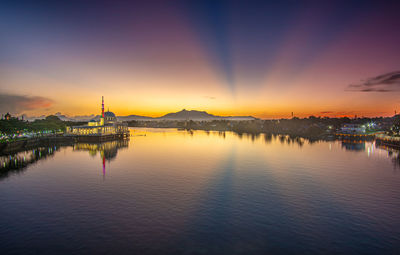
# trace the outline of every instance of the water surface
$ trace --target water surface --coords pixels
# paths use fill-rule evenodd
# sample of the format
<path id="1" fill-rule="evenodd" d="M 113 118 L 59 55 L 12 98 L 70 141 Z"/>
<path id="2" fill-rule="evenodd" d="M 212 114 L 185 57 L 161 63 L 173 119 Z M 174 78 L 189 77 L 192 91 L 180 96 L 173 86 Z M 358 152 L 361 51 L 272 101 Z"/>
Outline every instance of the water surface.
<path id="1" fill-rule="evenodd" d="M 379 148 L 373 142 L 361 143 L 334 141 L 311 142 L 303 139 L 261 135 L 239 135 L 231 132 L 179 131 L 175 129 L 135 129 L 134 136 L 128 141 L 117 141 L 100 144 L 76 144 L 72 146 L 56 146 L 40 148 L 1 158 L 0 187 L 0 233 L 2 254 L 76 254 L 261 254 L 269 253 L 292 254 L 325 254 L 330 253 L 395 254 L 400 244 L 400 181 L 398 152 L 387 148 Z"/>

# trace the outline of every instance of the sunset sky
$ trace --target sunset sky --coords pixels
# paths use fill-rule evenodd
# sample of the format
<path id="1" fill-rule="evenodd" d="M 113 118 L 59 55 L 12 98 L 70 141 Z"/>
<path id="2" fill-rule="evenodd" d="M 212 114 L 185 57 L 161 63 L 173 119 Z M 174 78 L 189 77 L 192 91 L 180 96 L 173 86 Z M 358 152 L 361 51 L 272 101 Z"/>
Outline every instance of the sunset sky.
<path id="1" fill-rule="evenodd" d="M 105 95 L 106 107 L 120 116 L 130 114 L 156 116 L 185 109 L 204 110 L 215 115 L 251 115 L 262 118 L 290 117 L 292 111 L 297 116 L 392 116 L 396 109 L 400 112 L 400 34 L 399 1 L 173 1 L 76 1 L 8 1 L 1 1 L 0 9 L 0 111 L 34 116 L 59 112 L 68 115 L 80 115 L 99 114 L 101 96 Z"/>

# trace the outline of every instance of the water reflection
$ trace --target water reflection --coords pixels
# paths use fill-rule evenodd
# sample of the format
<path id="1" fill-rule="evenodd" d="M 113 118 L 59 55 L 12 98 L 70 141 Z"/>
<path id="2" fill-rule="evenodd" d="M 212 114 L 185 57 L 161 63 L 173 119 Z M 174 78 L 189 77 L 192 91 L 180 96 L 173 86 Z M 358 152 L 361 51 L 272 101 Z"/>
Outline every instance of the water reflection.
<path id="1" fill-rule="evenodd" d="M 285 145 L 290 145 L 295 144 L 299 146 L 300 147 L 302 147 L 306 141 L 309 144 L 311 144 L 315 142 L 316 140 L 307 139 L 302 137 L 296 136 L 284 135 L 280 135 L 264 134 L 264 140 L 265 144 L 270 144 L 276 140 L 277 138 L 282 145 L 287 144 Z"/>
<path id="2" fill-rule="evenodd" d="M 395 148 L 391 147 L 389 147 L 385 145 L 376 144 L 376 147 L 383 150 L 387 151 L 387 156 L 392 160 L 394 167 L 395 170 L 400 169 L 400 149 Z"/>
<path id="3" fill-rule="evenodd" d="M 332 253 L 353 254 L 391 254 L 400 241 L 399 198 L 399 175 L 391 173 L 392 162 L 399 162 L 398 152 L 390 148 L 378 147 L 372 142 L 352 144 L 346 141 L 313 141 L 293 136 L 237 134 L 230 132 L 214 132 L 155 129 L 142 129 L 137 131 L 130 142 L 136 144 L 128 147 L 128 140 L 103 143 L 76 143 L 62 150 L 49 161 L 39 164 L 21 178 L 12 178 L 0 184 L 0 233 L 3 253 L 23 254 L 32 250 L 38 253 L 65 254 L 82 253 L 82 247 L 95 254 L 117 253 L 152 254 L 298 254 Z M 106 182 L 101 181 L 101 164 L 105 175 L 107 161 L 112 161 L 112 177 Z"/>
<path id="4" fill-rule="evenodd" d="M 128 148 L 129 144 L 129 139 L 125 139 L 98 143 L 76 143 L 71 145 L 69 143 L 45 146 L 41 146 L 30 150 L 26 150 L 7 155 L 0 156 L 0 179 L 6 178 L 12 173 L 20 173 L 28 166 L 42 160 L 52 156 L 63 147 L 72 147 L 73 151 L 87 151 L 91 157 L 95 157 L 99 155 L 102 161 L 102 167 L 103 177 L 106 173 L 106 162 L 110 162 L 116 158 L 118 150 Z M 307 144 L 311 145 L 317 142 L 327 142 L 327 140 L 321 140 L 309 139 L 297 136 L 266 134 L 257 134 L 220 131 L 200 131 L 186 130 L 185 132 L 191 136 L 199 135 L 203 132 L 208 136 L 213 135 L 226 140 L 227 132 L 241 139 L 248 139 L 253 142 L 261 139 L 267 145 L 278 142 L 282 145 L 298 145 L 300 148 Z M 340 144 L 341 148 L 347 151 L 364 152 L 369 156 L 375 153 L 375 147 L 387 153 L 387 157 L 392 159 L 395 168 L 400 168 L 400 150 L 386 146 L 375 144 L 376 142 L 352 140 L 334 140 L 329 142 L 329 149 L 332 150 L 332 144 Z"/>
<path id="5" fill-rule="evenodd" d="M 398 150 L 397 152 L 397 156 L 396 154 L 393 158 L 392 156 L 392 161 L 395 167 L 395 169 L 400 168 L 400 153 Z"/>
<path id="6" fill-rule="evenodd" d="M 235 151 L 233 148 L 217 168 L 215 176 L 210 179 L 214 180 L 208 184 L 204 189 L 204 194 L 201 195 L 197 205 L 198 210 L 187 220 L 181 235 L 176 240 L 169 249 L 178 254 L 186 252 L 190 254 L 203 249 L 204 254 L 213 253 L 219 250 L 230 251 L 235 244 L 234 236 L 233 232 L 234 228 L 232 223 L 235 217 L 233 207 L 234 182 L 235 176 Z"/>
<path id="7" fill-rule="evenodd" d="M 225 139 L 226 139 L 226 133 L 230 133 L 242 140 L 245 139 L 249 139 L 254 142 L 262 137 L 266 145 L 271 144 L 278 141 L 283 145 L 297 145 L 301 148 L 306 143 L 310 145 L 320 142 L 327 142 L 339 143 L 341 147 L 347 151 L 366 152 L 368 157 L 375 153 L 375 148 L 378 148 L 389 153 L 387 154 L 392 160 L 395 168 L 400 167 L 400 154 L 399 150 L 385 146 L 375 144 L 375 142 L 368 141 L 362 140 L 341 140 L 332 138 L 326 139 L 313 139 L 296 136 L 287 135 L 283 135 L 269 134 L 228 132 L 224 131 L 205 131 L 208 137 L 212 133 L 213 133 Z M 186 130 L 192 136 L 193 136 L 204 131 L 200 131 Z M 332 143 L 330 143 L 329 145 L 330 151 L 332 148 Z"/>
<path id="8" fill-rule="evenodd" d="M 121 149 L 128 148 L 129 144 L 129 139 L 122 139 L 124 140 L 107 141 L 109 142 L 99 143 L 78 143 L 74 144 L 73 149 L 75 151 L 88 151 L 90 156 L 94 157 L 99 153 L 102 160 L 102 169 L 103 177 L 105 177 L 106 173 L 106 161 L 109 162 L 113 160 L 117 157 L 117 152 Z"/>
<path id="9" fill-rule="evenodd" d="M 34 164 L 38 161 L 53 156 L 56 151 L 59 151 L 60 147 L 54 146 L 50 146 L 46 147 L 39 147 L 32 150 L 27 150 L 5 156 L 0 156 L 0 180 L 9 177 L 13 173 L 21 173 L 30 165 Z"/>
<path id="10" fill-rule="evenodd" d="M 73 150 L 76 151 L 88 151 L 90 156 L 94 157 L 99 153 L 101 157 L 108 161 L 110 161 L 116 158 L 118 150 L 125 148 L 128 148 L 129 144 L 129 139 L 122 139 L 124 140 L 119 140 L 111 141 L 100 143 L 77 143 L 73 145 Z"/>
<path id="11" fill-rule="evenodd" d="M 71 147 L 69 143 L 64 144 L 60 144 L 48 146 L 43 146 L 30 150 L 25 150 L 8 155 L 0 156 L 0 180 L 9 177 L 13 173 L 22 173 L 30 165 L 34 164 L 39 161 L 51 157 L 62 148 Z M 103 172 L 103 176 L 105 176 L 106 170 L 105 165 L 106 161 L 110 162 L 116 158 L 118 150 L 129 147 L 129 139 L 124 139 L 122 140 L 118 140 L 99 143 L 76 143 L 72 145 L 73 151 L 88 151 L 90 156 L 95 157 L 99 153 L 102 160 Z"/>
<path id="12" fill-rule="evenodd" d="M 229 131 L 220 131 L 198 130 L 193 130 L 189 129 L 184 131 L 191 136 L 198 135 L 205 133 L 208 137 L 210 134 L 217 135 L 225 139 L 227 134 L 228 133 L 234 136 L 239 138 L 241 140 L 245 139 L 249 139 L 250 141 L 255 142 L 260 139 L 264 139 L 265 144 L 269 144 L 273 142 L 277 139 L 280 143 L 285 144 L 296 144 L 300 147 L 302 147 L 306 141 L 309 145 L 320 141 L 329 141 L 325 139 L 316 139 L 306 138 L 298 136 L 292 135 L 285 135 L 266 133 L 249 133 Z"/>
<path id="13" fill-rule="evenodd" d="M 391 159 L 393 163 L 395 169 L 400 168 L 400 150 L 394 147 L 390 147 L 385 145 L 378 144 L 374 142 L 363 141 L 359 140 L 342 140 L 341 143 L 342 148 L 346 150 L 351 151 L 366 152 L 367 156 L 369 157 L 375 153 L 376 149 L 378 149 L 387 153 L 387 157 Z"/>
<path id="14" fill-rule="evenodd" d="M 341 143 L 343 148 L 345 148 L 347 150 L 360 151 L 364 151 L 365 149 L 365 141 L 347 140 L 342 140 Z"/>

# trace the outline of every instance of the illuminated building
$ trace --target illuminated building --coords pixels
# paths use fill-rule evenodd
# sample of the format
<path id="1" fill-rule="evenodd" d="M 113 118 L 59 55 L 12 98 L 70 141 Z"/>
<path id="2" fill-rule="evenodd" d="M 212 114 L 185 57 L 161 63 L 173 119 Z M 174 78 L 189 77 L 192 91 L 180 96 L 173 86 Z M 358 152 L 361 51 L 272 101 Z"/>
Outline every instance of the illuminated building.
<path id="1" fill-rule="evenodd" d="M 365 134 L 366 128 L 364 125 L 356 124 L 344 124 L 341 128 L 341 132 L 347 134 Z"/>
<path id="2" fill-rule="evenodd" d="M 127 124 L 120 122 L 118 122 L 116 117 L 114 113 L 109 111 L 104 112 L 104 97 L 102 97 L 101 114 L 99 121 L 93 119 L 93 120 L 89 121 L 87 125 L 69 127 L 66 132 L 68 136 L 69 135 L 77 136 L 79 138 L 86 138 L 89 140 L 104 140 L 114 138 L 120 138 L 128 136 L 129 132 Z"/>
<path id="3" fill-rule="evenodd" d="M 10 120 L 11 116 L 11 114 L 7 112 L 8 113 L 4 116 L 5 118 L 5 120 Z"/>

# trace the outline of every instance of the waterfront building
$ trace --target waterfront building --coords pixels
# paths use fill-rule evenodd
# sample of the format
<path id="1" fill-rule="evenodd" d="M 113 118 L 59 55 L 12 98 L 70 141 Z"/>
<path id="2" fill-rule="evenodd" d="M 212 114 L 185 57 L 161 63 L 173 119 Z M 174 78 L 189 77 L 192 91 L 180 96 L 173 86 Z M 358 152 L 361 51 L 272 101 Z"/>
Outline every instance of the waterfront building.
<path id="1" fill-rule="evenodd" d="M 338 137 L 342 139 L 343 141 L 350 142 L 365 140 L 370 140 L 374 139 L 374 134 L 372 133 L 367 133 L 366 130 L 366 125 L 356 124 L 344 124 L 341 128 L 336 135 Z"/>
<path id="2" fill-rule="evenodd" d="M 7 112 L 4 117 L 5 120 L 10 120 L 11 118 L 11 114 L 8 112 Z"/>
<path id="3" fill-rule="evenodd" d="M 341 128 L 341 133 L 346 134 L 365 134 L 366 130 L 366 129 L 365 125 L 355 124 L 344 124 Z"/>
<path id="4" fill-rule="evenodd" d="M 111 138 L 115 136 L 123 137 L 128 135 L 129 133 L 128 127 L 126 123 L 119 122 L 116 117 L 115 113 L 108 111 L 104 113 L 104 97 L 102 97 L 101 114 L 99 120 L 93 119 L 89 121 L 87 125 L 78 126 L 74 126 L 67 128 L 66 133 L 67 135 L 91 137 L 98 137 L 102 138 L 109 137 Z"/>

